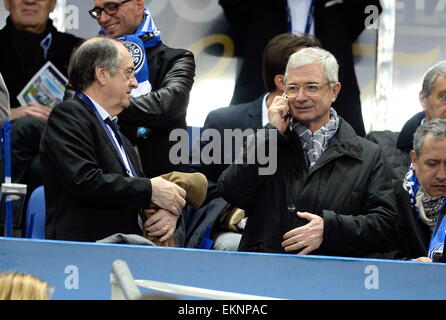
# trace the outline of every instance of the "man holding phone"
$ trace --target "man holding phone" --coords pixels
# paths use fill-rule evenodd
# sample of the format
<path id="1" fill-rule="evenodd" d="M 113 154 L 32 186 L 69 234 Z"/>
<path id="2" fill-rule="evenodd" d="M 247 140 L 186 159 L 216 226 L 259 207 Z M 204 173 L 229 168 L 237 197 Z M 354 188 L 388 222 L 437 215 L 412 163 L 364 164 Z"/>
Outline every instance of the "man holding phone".
<path id="1" fill-rule="evenodd" d="M 380 147 L 358 136 L 353 129 L 331 106 L 341 90 L 341 84 L 338 80 L 338 63 L 332 54 L 321 48 L 305 48 L 291 55 L 285 73 L 285 95 L 276 97 L 268 110 L 269 123 L 265 126 L 270 134 L 263 136 L 258 135 L 251 141 L 260 140 L 267 145 L 272 142 L 277 146 L 277 171 L 271 175 L 259 175 L 259 164 L 233 164 L 221 174 L 218 186 L 227 202 L 245 210 L 248 220 L 239 247 L 241 251 L 277 252 L 365 257 L 378 256 L 388 248 L 396 231 L 396 208 L 389 172 L 385 166 Z M 249 152 L 249 141 L 244 147 L 244 153 Z"/>

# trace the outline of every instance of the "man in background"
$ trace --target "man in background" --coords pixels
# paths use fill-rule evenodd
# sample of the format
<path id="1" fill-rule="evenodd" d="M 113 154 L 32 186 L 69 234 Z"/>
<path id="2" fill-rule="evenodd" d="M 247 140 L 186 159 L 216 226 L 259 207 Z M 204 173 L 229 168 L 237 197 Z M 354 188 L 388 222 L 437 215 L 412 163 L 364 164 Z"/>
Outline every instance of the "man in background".
<path id="1" fill-rule="evenodd" d="M 177 128 L 186 129 L 186 112 L 189 101 L 189 95 L 194 81 L 195 71 L 195 61 L 192 53 L 186 50 L 170 48 L 161 41 L 161 32 L 156 26 L 149 9 L 145 7 L 144 0 L 127 0 L 121 1 L 111 0 L 93 0 L 94 8 L 89 11 L 92 18 L 96 19 L 101 28 L 99 33 L 125 41 L 127 47 L 132 54 L 135 62 L 136 76 L 139 85 L 138 89 L 132 90 L 131 106 L 119 115 L 122 131 L 137 148 L 140 156 L 144 173 L 148 177 L 154 177 L 172 171 L 188 171 L 184 165 L 173 165 L 169 159 L 169 149 L 176 143 L 169 140 L 170 131 Z"/>
<path id="2" fill-rule="evenodd" d="M 56 0 L 4 0 L 5 9 L 9 12 L 5 27 L 0 30 L 0 70 L 9 91 L 11 111 L 9 117 L 11 121 L 11 154 L 12 182 L 27 184 L 28 197 L 35 188 L 42 184 L 39 156 L 39 149 L 40 137 L 53 106 L 42 105 L 36 102 L 30 102 L 24 106 L 18 101 L 17 96 L 39 70 L 49 61 L 66 77 L 70 54 L 82 40 L 70 34 L 59 32 L 54 26 L 49 16 L 56 6 Z M 1 169 L 0 177 L 5 171 Z"/>
<path id="3" fill-rule="evenodd" d="M 422 87 L 419 96 L 419 100 L 422 107 L 423 111 L 416 114 L 405 123 L 398 137 L 397 144 L 397 148 L 408 153 L 413 149 L 413 141 L 414 133 L 421 124 L 436 118 L 446 118 L 446 61 L 440 61 L 429 69 L 423 78 Z"/>
<path id="4" fill-rule="evenodd" d="M 418 127 L 424 123 L 436 118 L 446 118 L 446 61 L 441 61 L 434 65 L 427 71 L 423 77 L 421 89 L 419 93 L 419 101 L 422 107 L 423 111 L 417 113 L 408 120 L 403 126 L 400 132 L 380 131 L 373 131 L 367 134 L 367 138 L 381 146 L 382 146 L 387 161 L 392 170 L 392 179 L 396 182 L 401 180 L 406 174 L 411 164 L 410 153 L 413 148 L 413 142 L 414 134 Z"/>
<path id="5" fill-rule="evenodd" d="M 434 119 L 425 122 L 416 129 L 413 140 L 413 149 L 410 153 L 412 165 L 405 177 L 395 184 L 395 192 L 397 199 L 399 224 L 396 258 L 410 258 L 419 261 L 432 261 L 436 253 L 441 256 L 445 240 L 446 224 L 444 217 L 446 209 L 446 119 Z"/>
<path id="6" fill-rule="evenodd" d="M 120 132 L 116 122 L 118 114 L 130 106 L 130 92 L 138 86 L 135 76 L 134 64 L 126 47 L 118 41 L 102 37 L 90 39 L 75 51 L 71 59 L 69 73 L 70 83 L 76 91 L 75 97 L 57 105 L 51 113 L 42 139 L 40 151 L 45 189 L 46 211 L 46 238 L 79 241 L 97 241 L 118 233 L 142 235 L 144 230 L 151 236 L 160 237 L 161 243 L 171 237 L 177 229 L 180 214 L 185 204 L 186 191 L 175 184 L 160 177 L 150 179 L 144 177 L 131 144 Z M 152 204 L 157 207 L 144 224 L 141 216 Z"/>

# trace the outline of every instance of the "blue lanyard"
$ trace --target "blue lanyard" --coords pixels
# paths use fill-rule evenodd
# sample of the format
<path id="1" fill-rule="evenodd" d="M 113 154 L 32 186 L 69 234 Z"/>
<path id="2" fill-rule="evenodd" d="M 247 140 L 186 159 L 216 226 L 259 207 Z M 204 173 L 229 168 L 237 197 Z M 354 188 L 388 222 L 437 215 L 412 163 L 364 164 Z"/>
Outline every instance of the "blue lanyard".
<path id="1" fill-rule="evenodd" d="M 50 32 L 40 43 L 40 45 L 43 50 L 44 60 L 48 60 L 47 59 L 48 52 L 51 46 L 52 40 L 52 35 Z"/>
<path id="2" fill-rule="evenodd" d="M 309 34 L 311 30 L 311 26 L 313 22 L 314 17 L 315 5 L 315 0 L 312 0 L 310 5 L 307 17 L 306 25 L 305 30 L 305 34 Z M 287 3 L 288 11 L 288 31 L 292 31 L 292 27 L 291 18 L 289 12 L 290 9 L 289 8 Z"/>
<path id="3" fill-rule="evenodd" d="M 123 149 L 127 159 L 130 168 L 130 172 L 128 169 L 123 158 L 115 141 L 111 135 L 104 121 L 98 112 L 96 108 L 90 98 L 84 94 L 80 92 L 76 92 L 75 96 L 82 100 L 94 113 L 96 116 L 99 122 L 103 128 L 107 136 L 114 147 L 119 157 L 121 164 L 126 170 L 126 171 L 129 177 L 131 172 L 134 177 L 137 177 L 136 171 L 135 171 L 127 154 L 123 145 L 122 146 Z"/>
<path id="4" fill-rule="evenodd" d="M 310 6 L 307 18 L 307 21 L 305 29 L 305 33 L 308 34 L 310 33 L 312 23 L 313 23 L 314 14 L 315 6 L 315 0 L 312 0 Z"/>

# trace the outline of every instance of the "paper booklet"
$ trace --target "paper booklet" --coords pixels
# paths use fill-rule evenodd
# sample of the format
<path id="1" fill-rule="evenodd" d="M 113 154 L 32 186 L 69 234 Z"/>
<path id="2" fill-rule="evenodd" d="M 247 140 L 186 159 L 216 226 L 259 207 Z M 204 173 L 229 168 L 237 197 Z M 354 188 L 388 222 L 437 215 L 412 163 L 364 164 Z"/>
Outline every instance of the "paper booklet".
<path id="1" fill-rule="evenodd" d="M 18 95 L 17 98 L 21 105 L 28 105 L 29 102 L 35 102 L 45 106 L 53 107 L 63 100 L 65 90 L 68 80 L 49 60 L 33 77 Z"/>

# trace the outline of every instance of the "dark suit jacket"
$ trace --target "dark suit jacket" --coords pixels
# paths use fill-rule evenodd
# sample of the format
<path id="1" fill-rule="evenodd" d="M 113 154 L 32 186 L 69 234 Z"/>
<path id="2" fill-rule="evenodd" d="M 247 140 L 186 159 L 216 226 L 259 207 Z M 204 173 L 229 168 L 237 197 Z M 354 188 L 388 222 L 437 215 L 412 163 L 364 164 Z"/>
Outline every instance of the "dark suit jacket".
<path id="1" fill-rule="evenodd" d="M 53 110 L 48 120 L 47 125 L 41 141 L 40 152 L 45 191 L 46 209 L 46 238 L 51 239 L 82 241 L 95 241 L 116 233 L 133 234 L 143 234 L 137 223 L 137 216 L 139 209 L 148 208 L 151 197 L 151 188 L 150 179 L 144 178 L 127 176 L 125 169 L 119 160 L 117 153 L 92 110 L 78 99 L 74 98 L 57 105 Z M 142 176 L 133 148 L 129 141 L 124 137 L 125 148 L 138 175 Z"/>
<path id="2" fill-rule="evenodd" d="M 121 131 L 138 149 L 145 176 L 152 178 L 173 171 L 187 171 L 187 165 L 181 164 L 172 164 L 169 158 L 170 148 L 178 142 L 169 140 L 170 132 L 178 128 L 186 130 L 186 113 L 189 100 L 189 94 L 194 81 L 195 71 L 195 62 L 193 54 L 188 50 L 171 48 L 164 45 L 157 47 L 146 48 L 146 57 L 149 62 L 150 82 L 152 86 L 152 92 L 133 99 L 129 107 L 118 115 Z M 137 127 L 146 127 L 149 133 L 145 138 L 137 137 Z M 65 93 L 64 100 L 71 98 L 75 92 L 69 84 Z"/>
<path id="3" fill-rule="evenodd" d="M 203 127 L 203 130 L 210 129 L 216 129 L 220 134 L 221 138 L 221 156 L 225 155 L 224 150 L 224 146 L 225 142 L 224 137 L 224 129 L 240 129 L 243 131 L 247 129 L 258 129 L 262 127 L 262 105 L 264 94 L 251 102 L 220 108 L 212 111 L 208 114 Z M 220 175 L 229 165 L 228 163 L 223 163 L 221 164 L 202 165 L 202 172 L 206 175 L 208 179 L 216 183 Z M 236 150 L 232 149 L 232 161 L 234 161 L 236 156 L 240 150 Z M 202 142 L 201 150 L 207 144 L 207 142 Z M 225 161 L 222 158 L 222 162 L 229 162 Z"/>
<path id="4" fill-rule="evenodd" d="M 348 0 L 325 7 L 332 0 L 317 0 L 314 13 L 315 35 L 321 42 L 323 48 L 331 52 L 337 59 L 340 65 L 339 79 L 342 84 L 341 92 L 333 106 L 337 111 L 355 130 L 358 135 L 365 136 L 365 132 L 361 110 L 360 91 L 355 72 L 352 46 L 365 27 L 364 22 L 368 14 L 364 12 L 367 5 L 375 5 L 381 10 L 379 0 Z M 286 0 L 218 0 L 227 18 L 236 31 L 236 40 L 237 52 L 243 59 L 239 74 L 236 80 L 235 89 L 231 103 L 236 104 L 253 100 L 265 90 L 262 78 L 262 53 L 268 41 L 277 34 L 288 32 Z"/>

